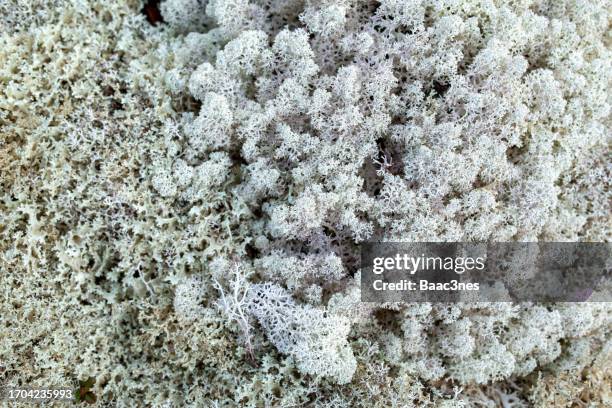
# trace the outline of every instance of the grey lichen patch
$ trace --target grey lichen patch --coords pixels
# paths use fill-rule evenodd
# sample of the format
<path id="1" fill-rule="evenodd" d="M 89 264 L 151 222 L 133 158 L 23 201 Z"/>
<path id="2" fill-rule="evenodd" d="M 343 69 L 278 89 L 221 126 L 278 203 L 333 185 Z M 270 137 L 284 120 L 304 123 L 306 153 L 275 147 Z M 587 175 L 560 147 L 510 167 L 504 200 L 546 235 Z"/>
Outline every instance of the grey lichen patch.
<path id="1" fill-rule="evenodd" d="M 608 241 L 610 205 L 608 160 L 610 57 L 608 3 L 565 1 L 353 1 L 167 0 L 158 5 L 164 21 L 148 22 L 141 1 L 9 1 L 0 2 L 0 365 L 0 384 L 37 386 L 85 384 L 99 404 L 118 406 L 372 407 L 469 406 L 605 406 L 610 380 L 610 307 L 604 303 L 542 305 L 522 304 L 365 304 L 360 302 L 359 244 L 366 240 L 429 241 Z"/>

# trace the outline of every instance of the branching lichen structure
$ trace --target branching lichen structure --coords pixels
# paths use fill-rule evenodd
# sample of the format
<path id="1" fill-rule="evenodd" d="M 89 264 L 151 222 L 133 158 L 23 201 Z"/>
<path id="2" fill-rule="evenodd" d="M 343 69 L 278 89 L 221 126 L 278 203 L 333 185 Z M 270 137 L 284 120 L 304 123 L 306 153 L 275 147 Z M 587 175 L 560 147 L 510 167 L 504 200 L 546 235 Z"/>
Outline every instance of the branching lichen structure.
<path id="1" fill-rule="evenodd" d="M 360 245 L 364 242 L 610 242 L 612 33 L 610 0 L 121 0 L 0 0 L 0 387 L 73 387 L 93 378 L 91 389 L 99 406 L 134 407 L 603 407 L 612 405 L 612 309 L 609 303 L 361 303 L 360 298 Z"/>

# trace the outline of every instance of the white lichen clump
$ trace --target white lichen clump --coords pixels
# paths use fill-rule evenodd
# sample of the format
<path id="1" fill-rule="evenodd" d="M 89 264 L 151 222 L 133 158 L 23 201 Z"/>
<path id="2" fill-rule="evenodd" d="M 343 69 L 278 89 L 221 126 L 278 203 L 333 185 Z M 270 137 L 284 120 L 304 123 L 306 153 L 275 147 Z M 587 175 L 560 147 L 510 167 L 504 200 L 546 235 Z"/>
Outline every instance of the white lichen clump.
<path id="1" fill-rule="evenodd" d="M 10 0 L 0 3 L 0 315 L 9 325 L 0 325 L 0 384 L 49 387 L 94 378 L 97 399 L 118 406 L 171 406 L 318 407 L 605 406 L 609 404 L 612 310 L 607 303 L 561 304 L 361 304 L 359 245 L 365 241 L 610 241 L 610 88 L 612 76 L 611 1 L 553 0 L 164 0 L 159 6 L 164 22 L 146 21 L 141 0 L 102 2 L 90 0 L 40 1 Z"/>

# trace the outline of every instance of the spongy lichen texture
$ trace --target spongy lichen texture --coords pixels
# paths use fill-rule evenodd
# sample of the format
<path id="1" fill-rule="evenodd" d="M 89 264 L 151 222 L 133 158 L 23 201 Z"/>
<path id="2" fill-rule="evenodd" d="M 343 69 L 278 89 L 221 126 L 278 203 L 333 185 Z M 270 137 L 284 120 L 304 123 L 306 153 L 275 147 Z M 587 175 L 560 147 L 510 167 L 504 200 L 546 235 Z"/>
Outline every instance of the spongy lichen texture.
<path id="1" fill-rule="evenodd" d="M 149 23 L 140 0 L 0 1 L 0 385 L 74 386 L 91 377 L 96 381 L 92 390 L 101 406 L 314 407 L 610 406 L 612 374 L 611 310 L 609 304 L 362 304 L 359 300 L 359 244 L 364 241 L 610 241 L 610 88 L 612 76 L 610 1 L 544 0 L 165 0 L 159 6 L 164 22 Z"/>

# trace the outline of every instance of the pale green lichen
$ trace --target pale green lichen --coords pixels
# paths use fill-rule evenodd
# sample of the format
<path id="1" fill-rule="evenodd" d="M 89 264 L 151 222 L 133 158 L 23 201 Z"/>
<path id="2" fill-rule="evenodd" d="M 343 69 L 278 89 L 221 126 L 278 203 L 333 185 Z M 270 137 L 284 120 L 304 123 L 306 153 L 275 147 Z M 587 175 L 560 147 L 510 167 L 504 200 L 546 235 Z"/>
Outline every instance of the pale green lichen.
<path id="1" fill-rule="evenodd" d="M 610 306 L 606 303 L 541 305 L 525 304 L 366 304 L 359 302 L 359 244 L 366 239 L 411 241 L 506 240 L 609 241 L 610 25 L 611 2 L 566 1 L 346 0 L 337 1 L 215 0 L 165 0 L 160 7 L 166 23 L 153 26 L 144 19 L 142 1 L 97 2 L 88 0 L 36 1 L 11 0 L 0 3 L 0 256 L 0 385 L 74 386 L 91 377 L 99 404 L 115 406 L 375 407 L 466 406 L 610 406 Z"/>

